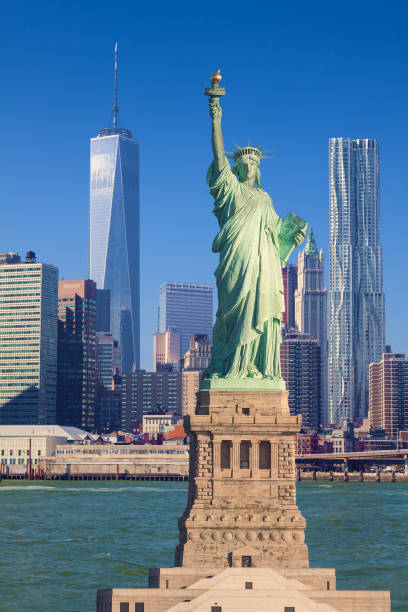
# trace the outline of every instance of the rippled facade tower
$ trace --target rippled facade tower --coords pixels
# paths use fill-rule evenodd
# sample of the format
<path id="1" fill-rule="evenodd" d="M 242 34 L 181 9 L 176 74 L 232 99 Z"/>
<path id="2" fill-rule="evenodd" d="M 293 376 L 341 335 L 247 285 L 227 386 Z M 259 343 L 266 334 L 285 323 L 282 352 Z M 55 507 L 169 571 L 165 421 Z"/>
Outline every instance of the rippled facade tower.
<path id="1" fill-rule="evenodd" d="M 330 138 L 329 143 L 329 196 L 330 218 L 330 248 L 329 257 L 330 273 L 329 310 L 329 392 L 330 422 L 341 423 L 344 419 L 351 420 L 355 417 L 366 417 L 368 412 L 368 371 L 370 363 L 380 361 L 384 348 L 385 312 L 383 286 L 382 257 L 379 228 L 380 221 L 379 174 L 379 143 L 372 139 Z"/>

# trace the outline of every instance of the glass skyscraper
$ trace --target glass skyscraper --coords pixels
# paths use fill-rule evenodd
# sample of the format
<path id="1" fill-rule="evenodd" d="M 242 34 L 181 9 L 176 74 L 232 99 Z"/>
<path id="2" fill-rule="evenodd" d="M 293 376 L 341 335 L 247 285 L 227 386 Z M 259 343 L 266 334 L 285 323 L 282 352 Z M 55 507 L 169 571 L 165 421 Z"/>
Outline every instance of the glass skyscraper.
<path id="1" fill-rule="evenodd" d="M 181 334 L 181 358 L 183 358 L 185 353 L 190 347 L 190 337 L 197 334 L 205 334 L 212 342 L 213 312 L 213 288 L 209 285 L 169 282 L 165 282 L 160 288 L 159 323 L 159 332 L 164 334 L 170 327 L 175 329 Z"/>
<path id="2" fill-rule="evenodd" d="M 89 277 L 96 282 L 97 288 L 110 290 L 111 303 L 110 310 L 110 330 L 122 349 L 123 355 L 123 372 L 132 372 L 133 362 L 139 369 L 140 349 L 140 283 L 139 260 L 139 144 L 133 139 L 130 130 L 115 127 L 101 130 L 96 138 L 91 139 L 90 162 L 90 226 L 89 249 Z"/>
<path id="3" fill-rule="evenodd" d="M 368 415 L 368 385 L 369 363 L 380 361 L 384 349 L 385 313 L 382 273 L 382 250 L 380 245 L 379 148 L 378 141 L 371 139 L 331 138 L 329 142 L 329 185 L 330 231 L 329 276 L 330 280 L 329 303 L 329 390 L 330 422 L 336 423 Z"/>

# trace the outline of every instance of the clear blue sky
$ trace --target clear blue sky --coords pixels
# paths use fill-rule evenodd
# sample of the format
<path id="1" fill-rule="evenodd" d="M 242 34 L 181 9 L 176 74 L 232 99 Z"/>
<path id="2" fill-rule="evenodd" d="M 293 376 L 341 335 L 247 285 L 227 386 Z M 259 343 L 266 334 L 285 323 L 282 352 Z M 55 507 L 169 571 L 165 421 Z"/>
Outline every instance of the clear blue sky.
<path id="1" fill-rule="evenodd" d="M 381 232 L 384 255 L 387 339 L 395 351 L 408 351 L 408 327 L 405 323 L 408 298 L 406 251 L 408 161 L 407 10 L 404 2 L 298 2 L 201 2 L 69 1 L 24 1 L 3 4 L 0 28 L 2 96 L 1 195 L 0 251 L 34 249 L 40 260 L 57 265 L 63 278 L 82 278 L 87 276 L 88 222 L 89 139 L 109 125 L 112 100 L 113 45 L 119 41 L 120 126 L 131 129 L 141 148 L 141 281 L 142 365 L 150 369 L 160 283 L 169 280 L 212 283 L 216 260 L 209 247 L 217 228 L 204 176 L 211 158 L 209 120 L 204 90 L 211 72 L 221 66 L 227 93 L 224 103 L 224 132 L 227 149 L 234 143 L 265 142 L 276 149 L 276 159 L 263 161 L 262 180 L 281 217 L 291 210 L 310 221 L 328 262 L 328 137 L 377 137 L 381 147 Z"/>

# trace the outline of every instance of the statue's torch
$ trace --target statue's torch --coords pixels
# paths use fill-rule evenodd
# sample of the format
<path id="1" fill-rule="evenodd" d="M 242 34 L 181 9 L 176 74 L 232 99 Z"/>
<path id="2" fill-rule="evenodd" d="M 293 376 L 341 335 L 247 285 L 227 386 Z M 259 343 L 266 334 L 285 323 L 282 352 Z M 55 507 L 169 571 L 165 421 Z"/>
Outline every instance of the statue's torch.
<path id="1" fill-rule="evenodd" d="M 222 76 L 219 68 L 217 72 L 212 74 L 210 78 L 212 85 L 210 88 L 205 88 L 204 94 L 212 98 L 218 98 L 225 95 L 225 88 L 219 86 Z"/>

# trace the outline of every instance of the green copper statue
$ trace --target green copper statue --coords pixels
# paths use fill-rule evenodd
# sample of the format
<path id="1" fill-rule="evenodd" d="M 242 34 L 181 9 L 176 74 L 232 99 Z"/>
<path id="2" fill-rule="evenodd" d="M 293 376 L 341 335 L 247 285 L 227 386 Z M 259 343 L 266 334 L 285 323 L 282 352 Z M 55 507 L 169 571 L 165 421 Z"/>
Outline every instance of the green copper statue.
<path id="1" fill-rule="evenodd" d="M 225 89 L 218 87 L 221 76 L 219 71 L 210 78 L 213 86 L 204 91 L 209 96 L 210 114 L 212 121 L 212 145 L 214 158 L 208 171 L 207 180 L 215 202 L 214 213 L 221 227 L 213 243 L 212 250 L 220 254 L 219 264 L 215 272 L 218 292 L 218 308 L 213 333 L 212 361 L 202 380 L 201 389 L 268 389 L 285 390 L 280 368 L 281 322 L 284 305 L 283 285 L 281 268 L 285 265 L 291 251 L 304 240 L 307 224 L 291 212 L 284 221 L 276 213 L 271 199 L 261 186 L 259 165 L 263 155 L 260 149 L 252 146 L 238 147 L 232 158 L 234 163 L 232 170 L 225 155 L 221 123 L 222 112 L 218 98 L 225 94 Z"/>

